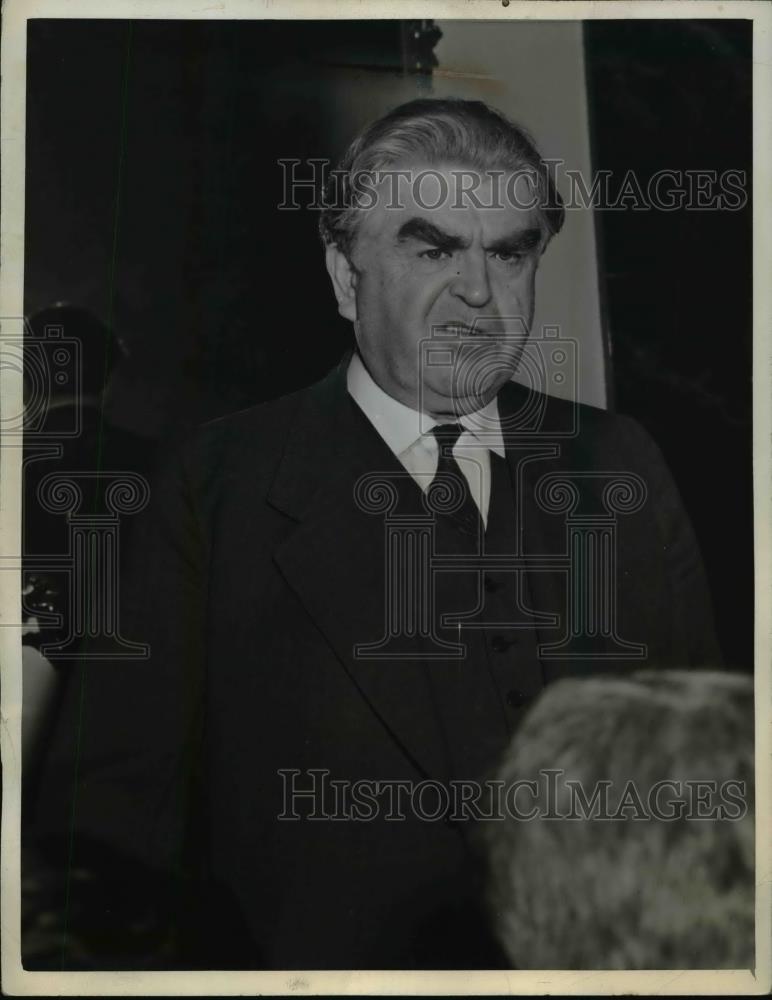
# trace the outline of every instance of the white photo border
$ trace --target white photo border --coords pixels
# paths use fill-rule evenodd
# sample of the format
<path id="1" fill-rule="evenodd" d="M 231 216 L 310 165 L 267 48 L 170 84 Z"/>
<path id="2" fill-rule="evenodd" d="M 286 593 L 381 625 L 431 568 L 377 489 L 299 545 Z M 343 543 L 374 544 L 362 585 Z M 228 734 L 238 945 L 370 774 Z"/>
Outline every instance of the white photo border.
<path id="1" fill-rule="evenodd" d="M 772 987 L 772 657 L 772 287 L 768 278 L 772 271 L 772 2 L 694 2 L 690 0 L 605 0 L 590 3 L 583 0 L 279 0 L 218 0 L 206 5 L 183 0 L 6 0 L 2 9 L 2 91 L 0 98 L 2 157 L 0 217 L 0 338 L 11 317 L 23 316 L 26 63 L 26 21 L 35 18 L 242 20 L 246 19 L 358 19 L 424 18 L 472 20 L 741 19 L 753 20 L 753 249 L 754 255 L 753 414 L 754 436 L 756 776 L 756 970 L 581 971 L 366 971 L 26 972 L 20 960 L 20 849 L 21 645 L 19 628 L 0 627 L 3 792 L 0 863 L 0 909 L 3 991 L 9 995 L 107 996 L 112 995 L 495 995 L 766 995 Z M 0 554 L 20 552 L 20 498 L 21 450 L 0 444 Z M 11 573 L 0 573 L 0 624 L 20 621 L 20 587 Z M 21 373 L 0 365 L 0 417 L 20 411 Z"/>

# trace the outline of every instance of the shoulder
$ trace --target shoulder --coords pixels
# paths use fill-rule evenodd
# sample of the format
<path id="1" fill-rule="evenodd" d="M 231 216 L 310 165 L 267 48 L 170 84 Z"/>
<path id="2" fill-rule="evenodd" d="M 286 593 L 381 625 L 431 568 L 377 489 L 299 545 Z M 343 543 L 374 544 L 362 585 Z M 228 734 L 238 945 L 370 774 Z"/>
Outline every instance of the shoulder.
<path id="1" fill-rule="evenodd" d="M 190 457 L 203 464 L 220 463 L 230 458 L 265 457 L 281 451 L 285 440 L 297 412 L 310 390 L 302 389 L 284 396 L 221 417 L 200 426 L 189 437 L 183 447 Z"/>
<path id="2" fill-rule="evenodd" d="M 284 396 L 218 418 L 197 427 L 176 447 L 156 477 L 153 493 L 186 495 L 205 510 L 213 507 L 223 492 L 248 484 L 251 491 L 266 492 L 281 461 L 291 429 L 311 390 L 303 389 Z"/>
<path id="3" fill-rule="evenodd" d="M 529 438 L 559 443 L 561 454 L 600 461 L 609 461 L 624 457 L 631 461 L 661 461 L 659 450 L 643 427 L 633 418 L 588 404 L 552 396 L 510 381 L 501 392 L 499 399 L 500 414 L 505 431 L 511 431 L 513 440 Z"/>

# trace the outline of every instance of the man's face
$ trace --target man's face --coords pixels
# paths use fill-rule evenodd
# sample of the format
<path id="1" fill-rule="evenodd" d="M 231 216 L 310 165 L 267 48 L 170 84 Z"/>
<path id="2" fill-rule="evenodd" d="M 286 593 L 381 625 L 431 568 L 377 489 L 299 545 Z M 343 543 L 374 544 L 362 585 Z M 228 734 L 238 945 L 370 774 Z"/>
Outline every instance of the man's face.
<path id="1" fill-rule="evenodd" d="M 484 173 L 475 192 L 477 203 L 459 195 L 459 167 L 430 168 L 444 177 L 448 188 L 428 173 L 419 189 L 403 181 L 395 198 L 396 181 L 385 181 L 379 188 L 376 206 L 363 211 L 348 264 L 336 248 L 328 250 L 328 263 L 342 314 L 353 321 L 359 352 L 371 375 L 384 391 L 412 408 L 422 410 L 440 418 L 456 417 L 484 406 L 510 377 L 519 363 L 533 316 L 535 275 L 544 240 L 535 211 L 519 207 L 506 197 L 506 178 L 498 182 L 498 194 Z M 427 168 L 418 166 L 410 171 L 413 178 Z M 495 208 L 480 207 L 494 202 Z"/>

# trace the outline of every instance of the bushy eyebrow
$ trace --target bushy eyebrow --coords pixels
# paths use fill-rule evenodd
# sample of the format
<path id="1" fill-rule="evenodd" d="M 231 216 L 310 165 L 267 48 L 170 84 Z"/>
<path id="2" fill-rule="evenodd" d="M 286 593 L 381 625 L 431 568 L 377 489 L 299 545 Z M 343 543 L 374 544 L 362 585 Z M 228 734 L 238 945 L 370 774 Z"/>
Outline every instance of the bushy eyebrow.
<path id="1" fill-rule="evenodd" d="M 531 229 L 521 230 L 510 235 L 499 239 L 495 241 L 485 249 L 496 252 L 517 253 L 527 252 L 535 249 L 540 245 L 542 238 L 542 234 L 540 228 L 529 228 Z"/>
<path id="2" fill-rule="evenodd" d="M 397 234 L 397 242 L 403 242 L 412 239 L 427 243 L 436 248 L 451 252 L 469 247 L 469 241 L 457 235 L 448 233 L 424 218 L 418 217 L 410 217 L 400 228 Z"/>
<path id="3" fill-rule="evenodd" d="M 411 217 L 399 228 L 396 241 L 400 243 L 411 239 L 426 243 L 438 249 L 448 252 L 466 249 L 470 244 L 468 239 L 449 233 L 422 217 Z M 494 252 L 517 253 L 527 252 L 538 247 L 542 238 L 541 230 L 537 227 L 517 231 L 494 241 L 485 249 Z"/>

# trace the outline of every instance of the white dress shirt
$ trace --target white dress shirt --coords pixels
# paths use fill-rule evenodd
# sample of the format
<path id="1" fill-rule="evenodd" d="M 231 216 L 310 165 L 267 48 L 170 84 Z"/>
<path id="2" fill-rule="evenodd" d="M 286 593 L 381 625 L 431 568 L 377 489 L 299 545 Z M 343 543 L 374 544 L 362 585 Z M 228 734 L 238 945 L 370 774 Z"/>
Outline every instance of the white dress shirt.
<path id="1" fill-rule="evenodd" d="M 412 409 L 390 396 L 377 385 L 355 350 L 347 371 L 348 391 L 393 453 L 422 489 L 426 492 L 436 473 L 438 462 L 438 443 L 431 430 L 440 423 L 427 414 Z M 490 450 L 503 458 L 505 453 L 496 397 L 483 408 L 453 421 L 465 428 L 453 449 L 453 454 L 467 481 L 472 496 L 486 525 L 490 495 L 491 473 Z"/>

